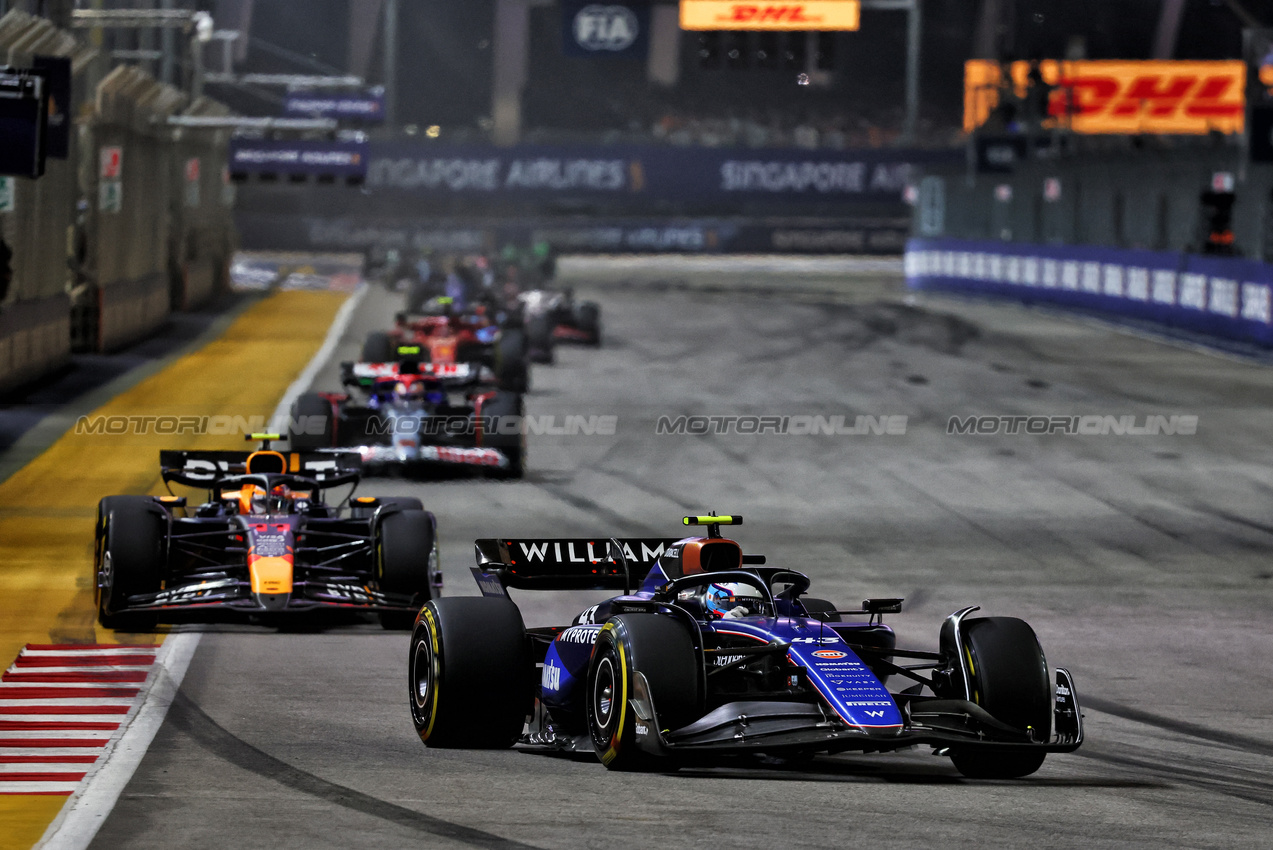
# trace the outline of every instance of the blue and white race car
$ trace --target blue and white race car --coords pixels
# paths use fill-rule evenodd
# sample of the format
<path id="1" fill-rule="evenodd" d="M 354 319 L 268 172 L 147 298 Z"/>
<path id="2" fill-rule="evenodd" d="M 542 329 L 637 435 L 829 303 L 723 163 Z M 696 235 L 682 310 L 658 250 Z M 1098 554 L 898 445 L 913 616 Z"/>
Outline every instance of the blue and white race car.
<path id="1" fill-rule="evenodd" d="M 972 617 L 975 606 L 952 613 L 941 626 L 937 651 L 901 650 L 881 615 L 900 612 L 902 599 L 872 599 L 850 612 L 805 595 L 811 581 L 801 572 L 766 564 L 765 556 L 745 554 L 737 542 L 720 536 L 719 526 L 741 524 L 741 516 L 686 516 L 685 524 L 708 528 L 707 536 L 678 539 L 478 539 L 475 575 L 483 597 L 446 597 L 427 602 L 416 619 L 409 658 L 410 710 L 420 737 L 430 747 L 527 747 L 567 752 L 592 750 L 611 769 L 651 769 L 748 753 L 783 759 L 846 751 L 880 752 L 927 744 L 969 778 L 1016 778 L 1038 771 L 1048 753 L 1073 752 L 1083 741 L 1082 719 L 1072 678 L 1064 667 L 1050 671 L 1034 631 L 1023 621 L 1012 617 Z M 616 589 L 623 594 L 586 610 L 567 626 L 527 629 L 507 589 Z"/>

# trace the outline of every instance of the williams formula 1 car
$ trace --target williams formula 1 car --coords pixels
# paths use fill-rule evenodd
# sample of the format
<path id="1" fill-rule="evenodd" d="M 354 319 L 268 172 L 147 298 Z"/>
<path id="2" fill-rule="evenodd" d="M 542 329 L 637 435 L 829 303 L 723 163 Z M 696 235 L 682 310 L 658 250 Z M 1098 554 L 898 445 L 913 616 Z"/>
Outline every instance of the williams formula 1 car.
<path id="1" fill-rule="evenodd" d="M 519 394 L 494 388 L 490 370 L 481 363 L 442 363 L 405 359 L 396 362 L 342 363 L 342 377 L 347 393 L 305 393 L 298 397 L 291 410 L 289 438 L 292 449 L 312 450 L 336 447 L 356 449 L 369 471 L 398 471 L 414 475 L 442 468 L 479 470 L 500 478 L 521 478 L 525 468 L 524 400 Z M 403 347 L 406 352 L 418 352 L 416 347 Z"/>
<path id="2" fill-rule="evenodd" d="M 265 441 L 261 451 L 162 451 L 159 459 L 164 483 L 207 490 L 207 501 L 190 509 L 184 496 L 111 496 L 100 500 L 96 527 L 95 584 L 99 620 L 105 627 L 126 630 L 151 629 L 159 620 L 186 619 L 201 613 L 228 612 L 265 619 L 316 609 L 375 611 L 386 628 L 409 628 L 421 605 L 441 591 L 435 518 L 415 498 L 354 498 L 346 505 L 330 505 L 321 498 L 328 489 L 358 484 L 360 460 L 355 453 L 281 453 L 267 448 L 276 435 L 252 435 Z"/>
<path id="3" fill-rule="evenodd" d="M 646 769 L 747 754 L 796 759 L 823 753 L 893 751 L 924 744 L 949 757 L 962 775 L 985 778 L 1015 778 L 1034 773 L 1049 753 L 1072 752 L 1083 743 L 1082 718 L 1070 673 L 1061 667 L 1051 675 L 1034 631 L 1018 618 L 972 616 L 975 606 L 952 613 L 940 629 L 937 651 L 899 649 L 882 615 L 900 611 L 902 599 L 872 599 L 850 612 L 805 595 L 811 581 L 801 572 L 765 564 L 765 556 L 744 554 L 737 542 L 719 536 L 719 525 L 740 524 L 741 517 L 685 517 L 686 525 L 707 526 L 708 536 L 680 539 L 478 539 L 475 575 L 483 596 L 430 600 L 417 617 L 409 657 L 409 707 L 419 735 L 428 746 L 503 747 L 515 744 L 555 751 L 591 750 L 611 769 Z M 624 593 L 583 612 L 568 626 L 527 629 L 507 589 L 616 589 Z"/>

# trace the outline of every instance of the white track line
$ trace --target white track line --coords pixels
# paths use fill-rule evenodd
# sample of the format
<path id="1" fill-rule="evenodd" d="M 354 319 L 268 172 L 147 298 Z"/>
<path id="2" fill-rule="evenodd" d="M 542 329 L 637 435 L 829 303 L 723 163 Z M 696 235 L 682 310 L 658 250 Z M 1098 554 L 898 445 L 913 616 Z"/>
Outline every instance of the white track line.
<path id="1" fill-rule="evenodd" d="M 292 404 L 298 396 L 308 390 L 317 374 L 334 352 L 340 341 L 356 309 L 366 295 L 368 288 L 366 283 L 359 285 L 338 311 L 322 345 L 306 367 L 287 389 L 275 409 L 271 418 L 275 428 L 280 424 L 286 425 Z M 287 428 L 279 428 L 279 433 L 286 434 Z"/>
<path id="2" fill-rule="evenodd" d="M 158 651 L 149 687 L 141 696 L 141 706 L 127 722 L 127 729 L 75 788 L 62 810 L 32 850 L 85 850 L 109 815 L 156 735 L 176 694 L 200 639 L 198 632 L 169 634 Z M 275 410 L 272 422 L 285 421 L 293 401 L 308 388 L 339 343 L 356 309 L 366 295 L 367 285 L 362 283 L 338 311 L 320 347 L 306 367 L 288 388 Z M 62 702 L 48 699 L 45 704 Z M 5 785 L 23 785 L 16 782 Z"/>

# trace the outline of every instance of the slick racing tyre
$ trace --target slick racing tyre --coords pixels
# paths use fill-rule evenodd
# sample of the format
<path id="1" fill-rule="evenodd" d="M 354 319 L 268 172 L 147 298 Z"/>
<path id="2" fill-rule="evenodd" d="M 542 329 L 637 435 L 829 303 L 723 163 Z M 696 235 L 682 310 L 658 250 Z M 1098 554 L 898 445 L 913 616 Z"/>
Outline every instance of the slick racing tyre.
<path id="1" fill-rule="evenodd" d="M 494 367 L 500 388 L 509 392 L 524 393 L 528 391 L 530 380 L 529 366 L 526 358 L 527 348 L 525 335 L 522 330 L 506 330 L 502 332 L 497 344 Z"/>
<path id="2" fill-rule="evenodd" d="M 972 687 L 972 700 L 1001 722 L 1021 730 L 1033 729 L 1040 740 L 1046 740 L 1051 733 L 1052 693 L 1046 660 L 1035 634 L 1029 625 L 1020 619 L 1008 617 L 966 619 L 962 624 L 964 660 L 968 668 Z M 987 751 L 975 747 L 957 748 L 951 750 L 952 761 L 961 774 L 967 777 L 1005 779 L 1026 776 L 1038 771 L 1047 753 L 1033 750 L 1017 751 Z"/>
<path id="3" fill-rule="evenodd" d="M 160 591 L 164 574 L 167 522 L 163 510 L 149 496 L 111 496 L 101 500 L 98 511 L 96 589 L 99 622 L 105 627 L 121 631 L 142 631 L 153 629 L 157 622 L 157 615 L 149 612 L 129 612 L 125 610 L 128 598 L 135 594 Z"/>
<path id="4" fill-rule="evenodd" d="M 483 404 L 481 412 L 485 421 L 496 425 L 495 432 L 485 434 L 483 444 L 501 451 L 508 458 L 509 466 L 505 469 L 491 471 L 491 477 L 510 479 L 520 479 L 525 475 L 526 439 L 524 424 L 524 401 L 521 395 L 512 392 L 498 391 L 493 398 Z M 515 422 L 517 427 L 499 428 L 500 423 Z"/>
<path id="5" fill-rule="evenodd" d="M 510 599 L 490 597 L 453 597 L 428 601 L 416 620 L 409 653 L 409 708 L 419 736 L 428 747 L 505 749 L 517 742 L 533 706 L 535 665 L 531 657 L 521 614 Z"/>
<path id="6" fill-rule="evenodd" d="M 601 341 L 601 331 L 600 308 L 595 302 L 584 302 L 577 305 L 575 309 L 575 322 L 579 330 L 589 335 L 589 344 L 600 347 Z"/>
<path id="7" fill-rule="evenodd" d="M 606 767 L 613 770 L 646 770 L 663 768 L 664 760 L 639 749 L 637 735 L 654 735 L 659 730 L 676 729 L 694 720 L 702 710 L 700 688 L 701 666 L 688 630 L 683 623 L 667 615 L 638 613 L 617 616 L 609 619 L 598 635 L 589 668 L 586 692 L 588 725 L 596 754 Z M 645 720 L 637 716 L 631 704 L 637 672 L 643 675 L 647 683 L 655 720 Z"/>
<path id="8" fill-rule="evenodd" d="M 525 327 L 529 359 L 534 363 L 550 365 L 555 361 L 555 350 L 552 325 L 546 316 L 539 315 L 527 320 Z"/>
<path id="9" fill-rule="evenodd" d="M 422 510 L 398 508 L 380 520 L 378 532 L 378 588 L 385 592 L 412 595 L 416 609 L 430 599 L 432 574 L 437 567 L 438 550 L 435 515 Z M 410 630 L 415 619 L 415 611 L 409 612 L 381 612 L 379 619 L 385 629 Z"/>
<path id="10" fill-rule="evenodd" d="M 318 393 L 304 393 L 298 397 L 291 407 L 288 435 L 290 450 L 299 452 L 331 447 L 333 443 L 332 403 Z M 321 429 L 312 426 L 319 421 L 323 422 Z"/>
<path id="11" fill-rule="evenodd" d="M 384 332 L 373 332 L 368 334 L 363 346 L 360 359 L 364 362 L 388 362 L 396 359 L 396 351 L 391 336 Z"/>

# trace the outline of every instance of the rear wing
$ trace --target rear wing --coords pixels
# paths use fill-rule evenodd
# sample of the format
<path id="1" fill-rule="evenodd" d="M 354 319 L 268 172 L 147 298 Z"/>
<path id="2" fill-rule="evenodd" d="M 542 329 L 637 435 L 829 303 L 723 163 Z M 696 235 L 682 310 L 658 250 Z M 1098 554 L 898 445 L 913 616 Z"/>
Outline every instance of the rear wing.
<path id="1" fill-rule="evenodd" d="M 677 542 L 676 538 L 576 538 L 542 539 L 480 539 L 475 541 L 477 565 L 471 569 L 484 596 L 507 596 L 507 588 L 542 590 L 614 590 L 630 593 L 656 563 L 665 550 Z"/>
<path id="2" fill-rule="evenodd" d="M 385 362 L 342 362 L 342 382 L 348 386 L 370 387 L 379 379 L 407 376 L 420 376 L 436 378 L 445 385 L 462 386 L 478 382 L 483 378 L 481 363 L 436 363 L 413 360 L 402 360 Z"/>
<path id="3" fill-rule="evenodd" d="M 248 459 L 255 456 L 266 462 L 254 462 L 253 471 L 279 472 L 301 476 L 315 481 L 324 489 L 357 482 L 361 474 L 362 462 L 360 453 L 342 451 L 280 452 L 266 450 L 259 452 L 162 450 L 160 454 L 161 477 L 166 483 L 171 482 L 191 487 L 210 488 L 219 480 L 249 473 Z"/>

